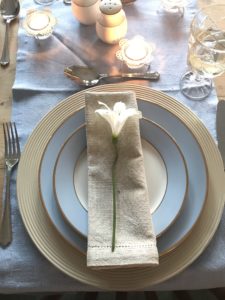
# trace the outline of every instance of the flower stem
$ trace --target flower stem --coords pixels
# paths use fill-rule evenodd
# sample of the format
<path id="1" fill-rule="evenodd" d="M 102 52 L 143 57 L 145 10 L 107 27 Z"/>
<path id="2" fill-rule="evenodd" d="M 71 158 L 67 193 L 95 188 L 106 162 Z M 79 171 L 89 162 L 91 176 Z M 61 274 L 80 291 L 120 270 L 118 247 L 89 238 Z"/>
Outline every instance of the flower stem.
<path id="1" fill-rule="evenodd" d="M 112 237 L 112 245 L 111 250 L 113 253 L 115 249 L 115 245 L 116 229 L 116 166 L 118 158 L 118 151 L 117 146 L 118 138 L 113 136 L 112 138 L 112 142 L 114 146 L 115 150 L 115 156 L 114 161 L 112 167 L 112 178 L 113 196 L 113 220 Z"/>

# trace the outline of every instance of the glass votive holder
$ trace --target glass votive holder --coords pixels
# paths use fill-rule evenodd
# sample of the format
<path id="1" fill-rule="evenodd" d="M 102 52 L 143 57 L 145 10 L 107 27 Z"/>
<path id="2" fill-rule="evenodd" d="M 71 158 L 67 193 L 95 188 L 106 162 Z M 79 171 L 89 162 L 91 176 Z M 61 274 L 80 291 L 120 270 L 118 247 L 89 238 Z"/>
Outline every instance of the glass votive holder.
<path id="1" fill-rule="evenodd" d="M 153 59 L 153 58 L 152 54 L 155 48 L 155 45 L 151 43 L 147 43 L 142 36 L 135 36 L 135 37 L 129 40 L 128 39 L 124 39 L 120 40 L 119 44 L 120 48 L 117 52 L 116 55 L 117 59 L 118 59 L 122 62 L 122 66 L 123 70 L 125 69 L 129 69 L 130 71 L 141 72 L 145 72 L 150 68 L 150 64 Z"/>
<path id="2" fill-rule="evenodd" d="M 46 39 L 52 35 L 53 30 L 56 23 L 56 19 L 49 9 L 35 10 L 35 9 L 33 10 L 29 10 L 27 13 L 23 23 L 23 27 L 28 35 L 40 40 Z"/>
<path id="3" fill-rule="evenodd" d="M 160 0 L 161 4 L 161 12 L 163 12 L 173 14 L 177 14 L 181 16 L 183 16 L 185 7 L 187 6 L 187 0 Z"/>

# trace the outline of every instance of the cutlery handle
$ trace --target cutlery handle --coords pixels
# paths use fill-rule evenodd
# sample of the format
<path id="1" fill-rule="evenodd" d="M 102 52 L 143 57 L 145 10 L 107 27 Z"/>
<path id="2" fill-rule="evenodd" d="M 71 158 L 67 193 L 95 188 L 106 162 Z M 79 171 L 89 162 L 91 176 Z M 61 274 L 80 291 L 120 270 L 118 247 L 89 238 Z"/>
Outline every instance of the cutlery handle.
<path id="1" fill-rule="evenodd" d="M 5 36 L 3 49 L 2 56 L 0 62 L 1 65 L 4 66 L 8 65 L 9 63 L 9 53 L 8 38 L 8 34 L 9 24 L 6 20 L 6 23 Z"/>
<path id="2" fill-rule="evenodd" d="M 125 78 L 141 79 L 152 80 L 158 80 L 160 76 L 161 75 L 157 72 L 148 72 L 144 73 L 122 73 L 122 77 Z"/>
<path id="3" fill-rule="evenodd" d="M 11 215 L 10 195 L 10 186 L 11 170 L 13 170 L 9 167 L 7 167 L 6 172 L 6 178 L 5 195 L 3 209 L 2 217 L 0 227 L 0 245 L 2 245 L 4 247 L 11 243 L 12 239 L 12 234 Z"/>
<path id="4" fill-rule="evenodd" d="M 124 73 L 112 75 L 108 74 L 100 74 L 100 79 L 107 78 L 115 78 L 132 79 L 137 79 L 154 80 L 158 80 L 160 78 L 160 74 L 159 73 L 155 71 L 155 72 L 137 73 Z"/>

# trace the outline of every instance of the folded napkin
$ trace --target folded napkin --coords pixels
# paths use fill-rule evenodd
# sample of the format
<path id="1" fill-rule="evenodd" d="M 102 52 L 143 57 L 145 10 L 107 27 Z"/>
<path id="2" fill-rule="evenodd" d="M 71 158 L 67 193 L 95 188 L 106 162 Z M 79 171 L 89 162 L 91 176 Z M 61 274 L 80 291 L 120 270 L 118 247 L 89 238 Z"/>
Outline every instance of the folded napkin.
<path id="1" fill-rule="evenodd" d="M 137 117 L 130 117 L 126 122 L 118 138 L 118 159 L 116 165 L 116 240 L 114 253 L 112 251 L 112 228 L 113 210 L 112 167 L 115 157 L 115 149 L 112 143 L 112 132 L 109 124 L 98 114 L 94 111 L 102 107 L 98 102 L 100 101 L 108 105 L 112 109 L 115 103 L 121 101 L 125 103 L 127 107 L 137 109 L 135 94 L 129 91 L 127 92 L 116 92 L 112 93 L 98 92 L 86 92 L 85 97 L 85 108 L 87 143 L 88 169 L 88 239 L 87 266 L 95 268 L 109 268 L 138 266 L 158 264 L 158 253 L 156 245 L 156 238 L 153 229 L 150 211 L 150 203 L 148 196 L 139 128 L 139 121 Z"/>

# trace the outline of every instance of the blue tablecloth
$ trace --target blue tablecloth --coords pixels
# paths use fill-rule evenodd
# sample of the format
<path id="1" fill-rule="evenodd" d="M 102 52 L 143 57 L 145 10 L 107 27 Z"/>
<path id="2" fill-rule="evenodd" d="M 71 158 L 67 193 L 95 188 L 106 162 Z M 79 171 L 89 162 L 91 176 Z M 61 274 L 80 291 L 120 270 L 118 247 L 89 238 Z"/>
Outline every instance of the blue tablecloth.
<path id="1" fill-rule="evenodd" d="M 23 0 L 20 17 L 21 19 L 18 37 L 18 44 L 16 77 L 13 89 L 13 106 L 12 119 L 17 123 L 22 145 L 23 146 L 34 128 L 41 118 L 58 103 L 81 88 L 63 75 L 64 67 L 76 64 L 94 66 L 99 72 L 108 73 L 119 70 L 120 64 L 116 59 L 115 54 L 118 49 L 118 45 L 107 45 L 100 41 L 96 35 L 95 26 L 84 26 L 79 24 L 72 14 L 70 6 L 65 6 L 61 0 L 55 1 L 50 8 L 56 17 L 58 21 L 53 34 L 50 38 L 39 42 L 33 38 L 27 36 L 22 26 L 22 22 L 27 10 L 33 7 L 41 8 L 30 0 Z M 191 101 L 182 96 L 179 90 L 179 83 L 180 77 L 186 70 L 187 45 L 190 22 L 196 11 L 196 4 L 193 0 L 187 8 L 183 18 L 172 15 L 165 15 L 158 13 L 159 1 L 155 0 L 148 1 L 138 0 L 133 4 L 124 6 L 128 21 L 128 28 L 127 39 L 137 34 L 144 36 L 147 41 L 155 43 L 156 48 L 151 68 L 161 72 L 161 78 L 159 82 L 133 81 L 163 91 L 189 107 L 196 113 L 215 138 L 215 116 L 217 100 L 215 89 L 206 100 L 198 102 Z M 44 258 L 32 242 L 22 222 L 17 204 L 15 186 L 15 172 L 12 187 L 12 206 L 13 242 L 6 250 L 0 249 L 0 293 L 39 292 L 88 291 L 97 289 L 83 284 L 65 275 Z M 157 286 L 146 288 L 146 290 L 168 290 L 208 288 L 224 286 L 225 278 L 225 216 L 223 216 L 220 226 L 209 246 L 199 258 L 189 267 L 179 275 Z"/>

